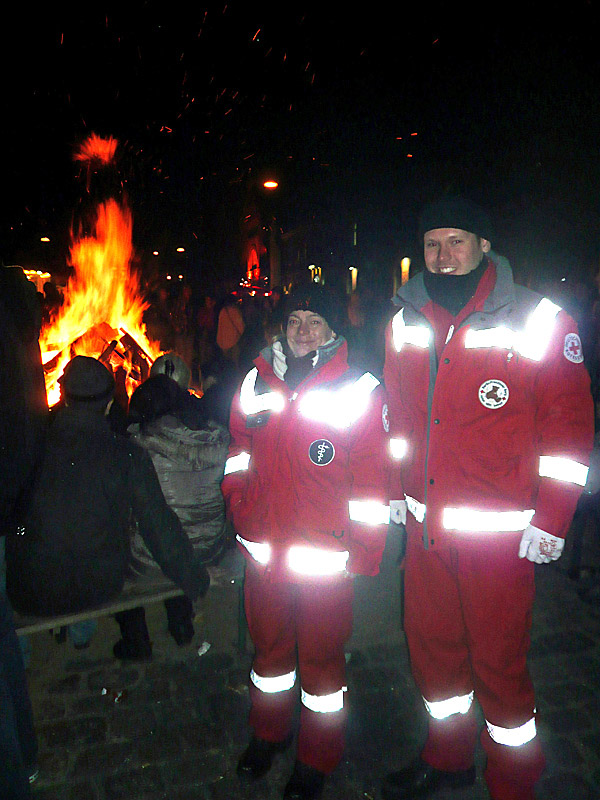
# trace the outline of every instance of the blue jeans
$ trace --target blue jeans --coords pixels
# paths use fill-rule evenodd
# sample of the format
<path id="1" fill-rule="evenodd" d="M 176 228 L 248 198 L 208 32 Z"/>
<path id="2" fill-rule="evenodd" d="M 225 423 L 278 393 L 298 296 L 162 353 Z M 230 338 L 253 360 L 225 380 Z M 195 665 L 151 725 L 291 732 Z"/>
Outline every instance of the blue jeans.
<path id="1" fill-rule="evenodd" d="M 37 742 L 21 650 L 15 632 L 11 609 L 4 592 L 0 592 L 0 788 L 0 797 L 6 800 L 27 800 L 31 797 L 28 778 L 37 761 Z"/>

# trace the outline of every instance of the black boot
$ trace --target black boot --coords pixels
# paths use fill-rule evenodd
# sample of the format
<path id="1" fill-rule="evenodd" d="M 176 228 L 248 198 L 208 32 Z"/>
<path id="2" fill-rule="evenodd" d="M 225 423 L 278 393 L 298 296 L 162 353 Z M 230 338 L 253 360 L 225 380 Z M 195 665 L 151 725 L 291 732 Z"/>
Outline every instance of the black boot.
<path id="1" fill-rule="evenodd" d="M 286 786 L 284 793 L 284 800 L 317 800 L 321 797 L 326 776 L 325 774 L 301 762 L 296 761 L 292 775 Z"/>
<path id="2" fill-rule="evenodd" d="M 168 599 L 164 601 L 165 608 L 167 613 L 168 627 L 169 632 L 179 647 L 189 644 L 194 636 L 193 617 L 193 605 L 191 601 L 187 596 L 183 595 Z"/>
<path id="3" fill-rule="evenodd" d="M 438 770 L 418 757 L 410 765 L 403 769 L 389 774 L 385 779 L 382 788 L 382 800 L 405 800 L 427 796 L 439 788 L 459 788 L 472 785 L 475 781 L 475 766 L 465 770 L 453 772 Z"/>
<path id="4" fill-rule="evenodd" d="M 145 620 L 145 614 L 143 606 L 129 610 L 114 614 L 121 630 L 122 638 L 113 646 L 113 655 L 120 660 L 150 660 L 152 656 L 152 648 Z"/>
<path id="5" fill-rule="evenodd" d="M 240 758 L 237 765 L 237 774 L 242 777 L 250 778 L 252 780 L 257 780 L 263 776 L 268 772 L 272 765 L 275 755 L 285 751 L 291 742 L 291 735 L 284 740 L 279 742 L 270 742 L 253 736 L 248 746 Z"/>

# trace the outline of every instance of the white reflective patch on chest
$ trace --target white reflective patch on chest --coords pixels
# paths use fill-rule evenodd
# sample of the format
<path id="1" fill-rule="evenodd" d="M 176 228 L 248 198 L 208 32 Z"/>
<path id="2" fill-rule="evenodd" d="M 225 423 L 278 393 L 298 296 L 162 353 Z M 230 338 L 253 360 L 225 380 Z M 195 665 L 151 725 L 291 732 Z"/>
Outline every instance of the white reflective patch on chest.
<path id="1" fill-rule="evenodd" d="M 382 422 L 385 433 L 389 432 L 390 427 L 388 405 L 384 404 L 382 408 Z"/>
<path id="2" fill-rule="evenodd" d="M 565 336 L 564 349 L 564 355 L 566 359 L 574 363 L 580 363 L 584 361 L 581 341 L 578 335 L 574 333 L 570 333 Z"/>
<path id="3" fill-rule="evenodd" d="M 505 405 L 509 397 L 509 391 L 508 387 L 503 381 L 496 379 L 491 379 L 486 381 L 479 387 L 478 396 L 481 403 L 487 408 L 492 409 L 496 409 Z"/>

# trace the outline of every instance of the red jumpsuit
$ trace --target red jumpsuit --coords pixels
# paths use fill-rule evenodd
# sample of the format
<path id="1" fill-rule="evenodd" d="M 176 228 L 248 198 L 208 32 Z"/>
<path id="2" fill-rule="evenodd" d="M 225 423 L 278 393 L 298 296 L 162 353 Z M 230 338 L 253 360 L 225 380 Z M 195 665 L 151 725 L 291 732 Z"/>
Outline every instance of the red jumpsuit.
<path id="1" fill-rule="evenodd" d="M 344 745 L 345 644 L 352 631 L 353 574 L 377 574 L 388 525 L 385 420 L 382 389 L 375 377 L 348 369 L 346 342 L 341 338 L 320 348 L 313 371 L 292 391 L 282 379 L 281 349 L 268 348 L 257 358 L 233 401 L 230 421 L 231 443 L 222 489 L 232 516 L 240 548 L 247 560 L 245 595 L 247 620 L 256 651 L 250 680 L 251 709 L 250 722 L 257 737 L 274 742 L 283 740 L 291 731 L 293 713 L 297 702 L 297 665 L 300 673 L 301 712 L 297 760 L 327 774 L 334 770 L 341 757 Z"/>
<path id="2" fill-rule="evenodd" d="M 544 764 L 536 733 L 534 692 L 526 665 L 534 590 L 534 565 L 517 555 L 523 530 L 530 524 L 561 538 L 566 534 L 586 477 L 593 436 L 593 407 L 575 321 L 550 301 L 514 284 L 509 266 L 489 264 L 474 296 L 456 318 L 429 299 L 420 274 L 398 292 L 399 309 L 388 329 L 384 374 L 389 405 L 391 449 L 398 463 L 392 474 L 391 499 L 406 499 L 408 509 L 405 587 L 405 625 L 414 675 L 430 716 L 429 735 L 421 757 L 439 770 L 461 770 L 472 766 L 477 727 L 472 701 L 476 694 L 486 720 L 481 739 L 488 757 L 485 777 L 493 800 L 530 800 Z"/>

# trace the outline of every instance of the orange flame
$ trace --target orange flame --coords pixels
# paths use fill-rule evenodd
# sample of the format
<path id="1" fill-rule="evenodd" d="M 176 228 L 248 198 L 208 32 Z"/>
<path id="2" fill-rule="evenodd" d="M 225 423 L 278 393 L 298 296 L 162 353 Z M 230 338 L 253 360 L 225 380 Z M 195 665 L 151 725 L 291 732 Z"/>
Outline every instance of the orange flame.
<path id="1" fill-rule="evenodd" d="M 82 143 L 79 149 L 75 152 L 73 158 L 77 161 L 98 161 L 103 165 L 109 165 L 113 161 L 118 141 L 112 137 L 104 139 L 93 133 Z"/>
<path id="2" fill-rule="evenodd" d="M 94 234 L 76 239 L 72 233 L 71 262 L 75 270 L 66 287 L 64 304 L 55 318 L 41 331 L 40 342 L 45 369 L 48 398 L 51 405 L 58 401 L 60 392 L 56 382 L 68 361 L 75 355 L 89 355 L 98 358 L 103 354 L 112 367 L 123 367 L 127 375 L 127 386 L 129 394 L 139 380 L 127 350 L 122 343 L 127 334 L 134 339 L 149 364 L 161 353 L 158 343 L 149 340 L 141 317 L 148 304 L 143 301 L 137 276 L 130 267 L 133 255 L 132 234 L 132 219 L 130 211 L 112 199 L 98 207 Z"/>

